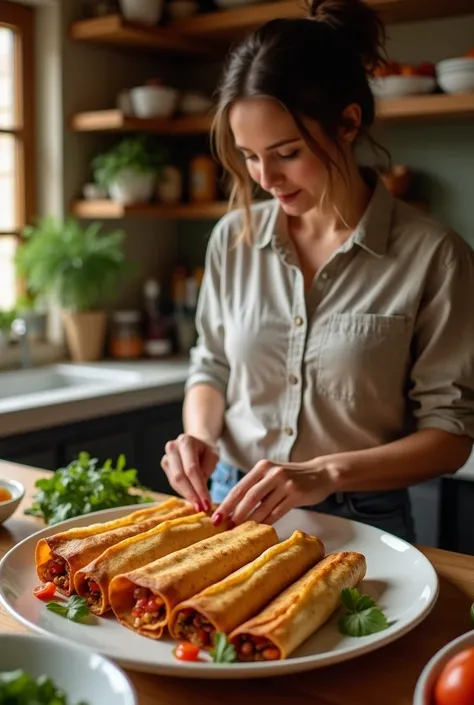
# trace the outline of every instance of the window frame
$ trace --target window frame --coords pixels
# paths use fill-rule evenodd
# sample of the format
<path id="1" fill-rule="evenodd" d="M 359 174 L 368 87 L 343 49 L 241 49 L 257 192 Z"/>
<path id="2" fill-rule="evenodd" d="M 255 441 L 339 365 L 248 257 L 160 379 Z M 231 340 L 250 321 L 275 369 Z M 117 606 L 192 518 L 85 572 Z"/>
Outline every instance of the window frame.
<path id="1" fill-rule="evenodd" d="M 32 220 L 36 209 L 36 188 L 35 139 L 35 96 L 34 83 L 35 31 L 35 9 L 4 0 L 0 0 L 0 26 L 5 26 L 16 32 L 17 38 L 15 45 L 15 66 L 19 67 L 17 80 L 15 82 L 14 95 L 16 119 L 17 124 L 10 128 L 0 128 L 0 134 L 14 135 L 17 141 L 16 160 L 16 200 L 17 210 L 16 215 L 17 227 L 12 231 L 0 231 L 0 237 L 14 235 L 20 240 L 23 227 Z"/>

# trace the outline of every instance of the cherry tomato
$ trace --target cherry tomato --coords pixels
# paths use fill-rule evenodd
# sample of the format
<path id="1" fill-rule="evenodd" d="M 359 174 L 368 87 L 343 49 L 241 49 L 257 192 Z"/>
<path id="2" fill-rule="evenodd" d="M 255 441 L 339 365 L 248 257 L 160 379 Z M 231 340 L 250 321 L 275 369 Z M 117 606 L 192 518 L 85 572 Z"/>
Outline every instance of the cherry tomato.
<path id="1" fill-rule="evenodd" d="M 195 661 L 199 660 L 199 647 L 196 645 L 189 642 L 180 642 L 174 651 L 174 654 L 177 659 L 185 661 Z"/>
<path id="2" fill-rule="evenodd" d="M 38 586 L 34 588 L 33 593 L 36 597 L 43 600 L 47 600 L 51 599 L 54 595 L 56 591 L 56 587 L 51 581 L 46 583 Z"/>
<path id="3" fill-rule="evenodd" d="M 474 702 L 474 648 L 468 648 L 460 652 L 450 659 L 443 668 L 439 677 L 435 685 L 435 705 L 472 705 Z"/>

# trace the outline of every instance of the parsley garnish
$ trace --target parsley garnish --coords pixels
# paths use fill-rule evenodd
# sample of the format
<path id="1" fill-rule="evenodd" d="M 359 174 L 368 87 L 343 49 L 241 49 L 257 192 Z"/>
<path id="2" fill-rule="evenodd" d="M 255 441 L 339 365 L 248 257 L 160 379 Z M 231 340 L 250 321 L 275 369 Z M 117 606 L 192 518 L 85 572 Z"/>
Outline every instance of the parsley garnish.
<path id="1" fill-rule="evenodd" d="M 216 632 L 214 636 L 214 648 L 210 650 L 210 654 L 214 662 L 219 663 L 230 663 L 236 661 L 236 651 L 234 646 L 227 641 L 226 633 L 220 632 Z"/>
<path id="2" fill-rule="evenodd" d="M 377 606 L 375 602 L 369 595 L 361 594 L 357 588 L 347 588 L 341 591 L 341 597 L 343 604 L 347 610 L 339 619 L 339 630 L 345 635 L 355 637 L 359 637 L 364 636 L 384 630 L 389 626 L 387 619 L 383 612 Z"/>
<path id="3" fill-rule="evenodd" d="M 18 670 L 0 673 L 0 705 L 66 705 L 70 702 L 63 690 L 57 687 L 51 678 L 43 675 L 36 678 L 31 676 L 19 668 Z M 88 705 L 83 702 L 78 705 Z"/>
<path id="4" fill-rule="evenodd" d="M 47 609 L 72 621 L 79 622 L 83 621 L 91 615 L 90 611 L 87 605 L 86 599 L 76 595 L 70 597 L 67 603 L 62 603 L 55 601 L 51 601 L 47 603 Z"/>
<path id="5" fill-rule="evenodd" d="M 110 459 L 101 465 L 96 458 L 91 458 L 88 453 L 83 452 L 66 467 L 58 470 L 50 477 L 36 481 L 35 486 L 39 490 L 33 498 L 33 505 L 25 513 L 43 518 L 46 523 L 50 525 L 78 516 L 101 510 L 153 501 L 152 497 L 128 493 L 131 488 L 146 490 L 137 479 L 137 469 L 126 469 L 126 457 L 120 454 L 115 469 Z"/>

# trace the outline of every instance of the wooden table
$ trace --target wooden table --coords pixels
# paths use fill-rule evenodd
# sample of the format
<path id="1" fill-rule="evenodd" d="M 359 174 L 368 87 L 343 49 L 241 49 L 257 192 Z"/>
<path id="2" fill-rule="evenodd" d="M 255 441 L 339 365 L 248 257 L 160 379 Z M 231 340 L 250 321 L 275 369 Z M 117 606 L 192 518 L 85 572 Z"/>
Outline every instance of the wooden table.
<path id="1" fill-rule="evenodd" d="M 472 628 L 469 615 L 470 606 L 474 599 L 474 557 L 423 547 L 423 552 L 435 566 L 440 579 L 440 595 L 435 608 L 423 623 L 399 640 L 372 653 L 342 664 L 291 676 L 243 681 L 220 681 L 192 680 L 155 676 L 128 672 L 138 692 L 139 705 L 218 705 L 224 701 L 227 705 L 334 705 L 411 705 L 414 687 L 421 670 L 432 655 L 446 643 Z M 42 527 L 40 520 L 23 515 L 23 509 L 30 505 L 34 482 L 47 473 L 22 466 L 0 461 L 0 478 L 16 479 L 26 487 L 26 497 L 15 515 L 0 528 L 0 558 L 16 543 Z M 28 631 L 0 608 L 0 632 L 23 632 Z"/>

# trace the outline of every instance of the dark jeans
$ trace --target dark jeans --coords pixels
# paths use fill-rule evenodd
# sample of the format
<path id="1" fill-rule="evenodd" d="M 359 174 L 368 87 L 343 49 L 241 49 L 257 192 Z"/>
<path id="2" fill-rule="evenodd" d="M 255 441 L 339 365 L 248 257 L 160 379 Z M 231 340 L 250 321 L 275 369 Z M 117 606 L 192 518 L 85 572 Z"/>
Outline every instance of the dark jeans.
<path id="1" fill-rule="evenodd" d="M 301 507 L 308 510 L 316 511 L 357 521 L 374 526 L 382 530 L 395 535 L 412 543 L 416 540 L 409 496 L 406 489 L 392 491 L 339 493 L 328 497 L 325 501 L 317 505 Z M 221 502 L 230 490 L 243 477 L 243 473 L 226 462 L 220 461 L 217 466 L 211 478 L 211 495 L 214 502 Z"/>

